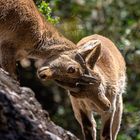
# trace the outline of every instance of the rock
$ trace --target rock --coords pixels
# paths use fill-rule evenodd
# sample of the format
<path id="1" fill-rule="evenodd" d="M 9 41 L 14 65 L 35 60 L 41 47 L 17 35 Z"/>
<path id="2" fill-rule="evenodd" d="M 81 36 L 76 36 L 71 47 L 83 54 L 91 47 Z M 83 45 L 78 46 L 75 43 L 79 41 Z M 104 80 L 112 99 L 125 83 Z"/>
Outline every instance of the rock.
<path id="1" fill-rule="evenodd" d="M 68 131 L 67 131 L 53 123 L 50 118 L 48 112 L 42 109 L 41 105 L 39 103 L 36 99 L 32 90 L 26 87 L 20 87 L 18 82 L 12 79 L 6 72 L 1 69 L 0 70 L 0 140 L 79 140 L 73 134 Z"/>

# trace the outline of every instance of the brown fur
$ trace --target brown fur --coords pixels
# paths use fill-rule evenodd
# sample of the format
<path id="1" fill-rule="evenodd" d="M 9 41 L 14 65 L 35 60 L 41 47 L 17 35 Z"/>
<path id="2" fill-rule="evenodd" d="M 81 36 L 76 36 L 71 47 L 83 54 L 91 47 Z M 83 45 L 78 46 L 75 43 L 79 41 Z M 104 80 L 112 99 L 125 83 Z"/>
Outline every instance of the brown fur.
<path id="1" fill-rule="evenodd" d="M 69 90 L 70 94 L 70 98 L 74 112 L 76 118 L 80 124 L 84 135 L 84 140 L 96 139 L 96 123 L 94 119 L 93 112 L 97 112 L 101 117 L 102 123 L 102 127 L 100 135 L 101 140 L 116 140 L 120 125 L 121 121 L 122 111 L 123 106 L 122 101 L 122 94 L 125 89 L 125 82 L 126 76 L 125 78 L 126 71 L 125 62 L 121 54 L 113 43 L 108 39 L 102 36 L 98 35 L 93 35 L 84 38 L 77 44 L 77 48 L 73 50 L 65 52 L 66 53 L 61 54 L 58 58 L 53 60 L 49 62 L 44 63 L 42 67 L 38 71 L 39 77 L 45 80 L 50 79 L 54 79 L 58 84 L 64 88 Z M 91 75 L 91 79 L 96 79 L 95 82 L 90 82 L 89 78 L 84 74 L 83 69 L 80 64 L 76 59 L 76 53 L 80 53 L 86 61 L 86 64 Z M 82 76 L 85 79 L 81 82 L 85 83 L 83 84 L 80 82 Z M 76 83 L 80 83 L 77 87 Z M 86 81 L 89 80 L 89 82 Z"/>
<path id="2" fill-rule="evenodd" d="M 15 65 L 16 61 L 25 57 L 37 58 L 48 59 L 53 56 L 56 56 L 63 51 L 71 49 L 75 47 L 75 45 L 60 34 L 51 24 L 47 22 L 43 16 L 39 13 L 33 1 L 31 0 L 0 0 L 0 57 L 0 62 L 2 67 L 13 75 L 15 74 Z"/>

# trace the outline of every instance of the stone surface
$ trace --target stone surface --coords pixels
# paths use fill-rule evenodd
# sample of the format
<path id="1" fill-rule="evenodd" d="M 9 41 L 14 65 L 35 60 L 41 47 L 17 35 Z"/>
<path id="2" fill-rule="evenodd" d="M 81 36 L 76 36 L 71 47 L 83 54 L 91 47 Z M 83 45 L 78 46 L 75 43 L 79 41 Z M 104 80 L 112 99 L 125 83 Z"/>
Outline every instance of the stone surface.
<path id="1" fill-rule="evenodd" d="M 41 106 L 35 98 L 34 94 L 32 90 L 26 87 L 20 87 L 18 82 L 12 79 L 6 72 L 1 69 L 0 70 L 0 140 L 79 140 L 73 134 L 56 125 L 50 120 L 48 112 L 43 110 Z"/>

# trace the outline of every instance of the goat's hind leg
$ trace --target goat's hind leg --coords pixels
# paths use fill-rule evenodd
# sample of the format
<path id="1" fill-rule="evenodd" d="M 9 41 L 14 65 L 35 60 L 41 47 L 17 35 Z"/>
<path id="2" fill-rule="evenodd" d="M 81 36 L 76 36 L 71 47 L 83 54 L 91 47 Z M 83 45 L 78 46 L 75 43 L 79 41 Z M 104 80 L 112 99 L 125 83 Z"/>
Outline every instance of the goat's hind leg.
<path id="1" fill-rule="evenodd" d="M 112 127 L 112 140 L 116 140 L 117 139 L 117 135 L 119 131 L 121 122 L 122 114 L 123 106 L 122 95 L 118 95 L 117 97 L 116 104 L 116 110 L 114 116 Z"/>
<path id="2" fill-rule="evenodd" d="M 14 47 L 14 44 L 9 42 L 3 42 L 0 47 L 1 47 L 1 67 L 8 72 L 9 72 L 9 73 L 12 77 L 16 79 L 17 78 L 16 75 L 16 51 Z"/>

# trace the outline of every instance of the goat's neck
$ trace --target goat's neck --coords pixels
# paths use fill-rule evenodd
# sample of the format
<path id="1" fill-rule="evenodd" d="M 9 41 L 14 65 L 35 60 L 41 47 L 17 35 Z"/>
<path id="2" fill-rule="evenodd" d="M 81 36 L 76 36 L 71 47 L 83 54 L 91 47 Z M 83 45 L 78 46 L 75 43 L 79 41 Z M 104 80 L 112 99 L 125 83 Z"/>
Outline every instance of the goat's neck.
<path id="1" fill-rule="evenodd" d="M 72 50 L 76 48 L 76 45 L 66 38 L 60 33 L 50 24 L 47 22 L 46 22 L 44 27 L 46 27 L 42 30 L 44 30 L 43 33 L 39 33 L 41 34 L 41 37 L 38 38 L 34 46 L 34 48 L 38 50 L 39 51 L 47 53 L 48 57 L 54 54 L 56 55 L 66 51 Z"/>

